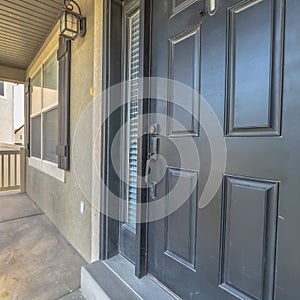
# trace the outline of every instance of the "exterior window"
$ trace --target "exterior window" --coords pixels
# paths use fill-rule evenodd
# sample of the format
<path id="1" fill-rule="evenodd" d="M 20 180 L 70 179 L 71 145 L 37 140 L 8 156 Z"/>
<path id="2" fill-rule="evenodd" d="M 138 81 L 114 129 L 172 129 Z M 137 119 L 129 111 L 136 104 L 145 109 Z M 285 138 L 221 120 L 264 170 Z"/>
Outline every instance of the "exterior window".
<path id="1" fill-rule="evenodd" d="M 58 143 L 58 63 L 56 57 L 56 50 L 45 63 L 41 67 L 32 79 L 31 102 L 31 156 L 54 163 L 57 163 L 58 159 L 56 153 L 56 147 Z"/>
<path id="2" fill-rule="evenodd" d="M 0 98 L 5 98 L 5 83 L 2 81 L 0 81 Z"/>

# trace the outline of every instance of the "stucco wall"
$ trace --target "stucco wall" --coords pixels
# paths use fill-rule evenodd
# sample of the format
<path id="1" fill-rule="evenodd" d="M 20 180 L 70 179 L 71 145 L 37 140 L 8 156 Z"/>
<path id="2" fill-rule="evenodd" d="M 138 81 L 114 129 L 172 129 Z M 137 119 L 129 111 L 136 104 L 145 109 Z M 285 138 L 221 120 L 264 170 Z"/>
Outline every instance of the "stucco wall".
<path id="1" fill-rule="evenodd" d="M 0 143 L 2 143 L 13 144 L 14 140 L 14 114 L 13 93 L 13 88 L 14 84 L 6 82 L 5 85 L 5 98 L 0 98 Z"/>
<path id="2" fill-rule="evenodd" d="M 77 182 L 74 170 L 74 163 L 71 158 L 71 164 L 70 171 L 66 172 L 65 184 L 27 165 L 27 177 L 26 184 L 27 192 L 71 243 L 87 261 L 91 261 L 91 238 L 92 234 L 91 229 L 91 206 L 89 202 L 82 193 Z M 87 17 L 87 35 L 83 38 L 79 38 L 72 42 L 71 88 L 71 145 L 77 123 L 88 104 L 93 100 L 92 92 L 94 76 L 94 0 L 82 0 L 78 2 L 81 8 L 83 15 Z M 86 133 L 86 137 L 90 140 L 89 144 L 83 143 L 77 147 L 78 151 L 82 153 L 85 157 L 92 159 L 92 127 L 87 123 Z M 92 168 L 86 168 L 84 175 L 86 179 L 91 181 L 92 175 Z M 85 209 L 83 214 L 80 213 L 80 203 L 82 200 L 85 204 Z M 33 68 L 39 59 L 38 57 L 29 68 Z M 55 32 L 49 35 L 56 39 L 57 34 Z M 95 0 L 95 3 L 102 5 L 100 0 Z M 30 69 L 26 74 L 30 76 Z M 46 49 L 47 45 L 43 47 Z"/>

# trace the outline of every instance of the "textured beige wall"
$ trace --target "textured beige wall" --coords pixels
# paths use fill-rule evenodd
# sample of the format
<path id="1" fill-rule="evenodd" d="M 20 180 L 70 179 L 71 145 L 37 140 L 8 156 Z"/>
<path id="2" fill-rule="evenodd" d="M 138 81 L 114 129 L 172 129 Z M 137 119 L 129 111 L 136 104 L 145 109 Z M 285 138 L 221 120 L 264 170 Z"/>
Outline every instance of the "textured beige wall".
<path id="1" fill-rule="evenodd" d="M 100 215 L 99 211 L 100 203 L 100 196 L 101 194 L 99 180 L 99 170 L 101 170 L 101 136 L 98 135 L 101 122 L 101 109 L 102 101 L 101 103 L 102 83 L 102 50 L 103 46 L 102 42 L 103 30 L 103 5 L 102 0 L 94 0 L 94 17 L 95 15 L 94 34 L 95 37 L 94 42 L 94 97 L 96 101 L 93 102 L 93 140 L 95 141 L 95 145 L 93 148 L 93 156 L 95 159 L 92 170 L 93 173 L 91 202 L 92 204 L 92 219 L 91 226 L 92 224 L 91 260 L 95 261 L 99 259 L 100 231 Z"/>
<path id="2" fill-rule="evenodd" d="M 27 166 L 27 193 L 41 208 L 51 220 L 86 260 L 91 262 L 92 218 L 90 199 L 88 201 L 82 193 L 77 182 L 74 170 L 74 163 L 71 159 L 71 166 L 70 171 L 66 172 L 66 182 L 62 183 L 32 167 Z M 72 143 L 76 126 L 82 114 L 87 106 L 93 99 L 91 92 L 94 82 L 94 0 L 78 0 L 83 15 L 87 17 L 87 35 L 83 38 L 79 38 L 72 42 L 71 86 L 71 145 Z M 56 26 L 50 37 L 36 59 L 27 71 L 27 75 L 32 75 L 33 71 L 46 56 L 47 58 L 47 53 L 52 51 L 58 38 Z M 87 125 L 85 132 L 90 144 L 84 143 L 79 147 L 78 151 L 92 160 L 92 125 Z M 86 180 L 91 181 L 92 175 L 92 169 L 90 166 L 84 174 Z M 80 203 L 82 200 L 85 204 L 85 210 L 83 214 L 80 213 Z M 95 0 L 95 3 L 102 6 L 102 0 Z M 49 51 L 49 44 L 52 48 Z M 101 37 L 101 32 L 98 37 Z"/>

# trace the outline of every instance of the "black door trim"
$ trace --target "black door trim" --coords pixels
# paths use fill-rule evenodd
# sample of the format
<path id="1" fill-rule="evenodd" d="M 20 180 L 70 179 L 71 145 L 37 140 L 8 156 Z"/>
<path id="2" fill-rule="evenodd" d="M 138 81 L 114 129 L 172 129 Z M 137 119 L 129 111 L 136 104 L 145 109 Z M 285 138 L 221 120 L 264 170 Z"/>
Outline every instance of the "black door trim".
<path id="1" fill-rule="evenodd" d="M 101 160 L 102 161 L 101 176 L 104 182 L 101 186 L 100 215 L 100 259 L 105 260 L 118 254 L 119 232 L 119 222 L 107 216 L 109 214 L 105 214 L 102 212 L 108 212 L 109 208 L 107 189 L 107 185 L 109 181 L 110 175 L 109 148 L 110 134 L 109 135 L 110 127 L 110 121 L 109 118 L 102 124 L 102 144 L 101 151 L 102 155 Z M 104 91 L 121 81 L 121 72 L 119 75 L 119 81 L 116 74 L 112 74 L 111 51 L 112 38 L 111 34 L 114 28 L 112 28 L 112 15 L 117 16 L 119 14 L 121 19 L 122 10 L 121 12 L 122 2 L 117 0 L 104 0 L 103 3 L 103 52 L 102 65 L 103 63 L 102 86 L 102 90 Z M 102 107 L 102 118 L 106 118 L 109 107 L 109 94 L 103 92 Z M 121 53 L 115 53 L 115 58 L 119 56 L 119 64 L 121 61 Z M 121 32 L 119 29 L 120 35 L 120 42 L 121 40 Z M 119 40 L 115 36 L 115 42 Z"/>
<path id="2" fill-rule="evenodd" d="M 146 78 L 151 77 L 151 44 L 152 22 L 152 0 L 141 0 L 140 6 L 141 14 L 141 22 L 143 29 L 141 32 L 141 41 L 142 45 L 141 50 L 141 68 L 140 72 L 145 80 L 142 91 L 143 105 L 139 109 L 139 114 L 143 115 L 141 127 L 142 132 L 148 132 L 149 122 L 147 115 L 150 111 L 151 107 L 151 101 L 148 90 L 149 86 L 148 82 L 146 82 Z M 138 222 L 136 229 L 136 266 L 135 270 L 136 276 L 140 278 L 146 275 L 148 262 L 147 256 L 148 240 L 148 224 Z M 148 142 L 149 136 L 145 135 L 139 142 L 138 148 L 142 152 L 138 154 L 142 157 L 138 162 L 138 174 L 142 177 L 145 173 L 146 164 L 144 163 L 147 159 L 149 143 Z M 138 189 L 138 202 L 145 203 L 149 203 L 149 193 L 148 189 Z M 148 213 L 147 211 L 140 211 L 136 214 L 143 220 L 147 219 L 144 215 Z"/>

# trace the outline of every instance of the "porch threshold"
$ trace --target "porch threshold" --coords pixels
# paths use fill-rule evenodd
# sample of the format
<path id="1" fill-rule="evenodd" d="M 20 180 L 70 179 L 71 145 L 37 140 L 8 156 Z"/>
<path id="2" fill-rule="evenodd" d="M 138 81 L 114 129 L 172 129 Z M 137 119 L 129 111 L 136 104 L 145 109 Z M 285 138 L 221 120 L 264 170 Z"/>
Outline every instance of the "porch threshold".
<path id="1" fill-rule="evenodd" d="M 81 291 L 87 300 L 107 300 L 128 299 L 133 300 L 138 299 L 151 300 L 155 299 L 160 300 L 172 300 L 176 299 L 160 286 L 147 276 L 139 279 L 134 275 L 134 266 L 121 255 L 118 255 L 104 262 L 100 261 L 82 267 L 81 276 Z"/>

